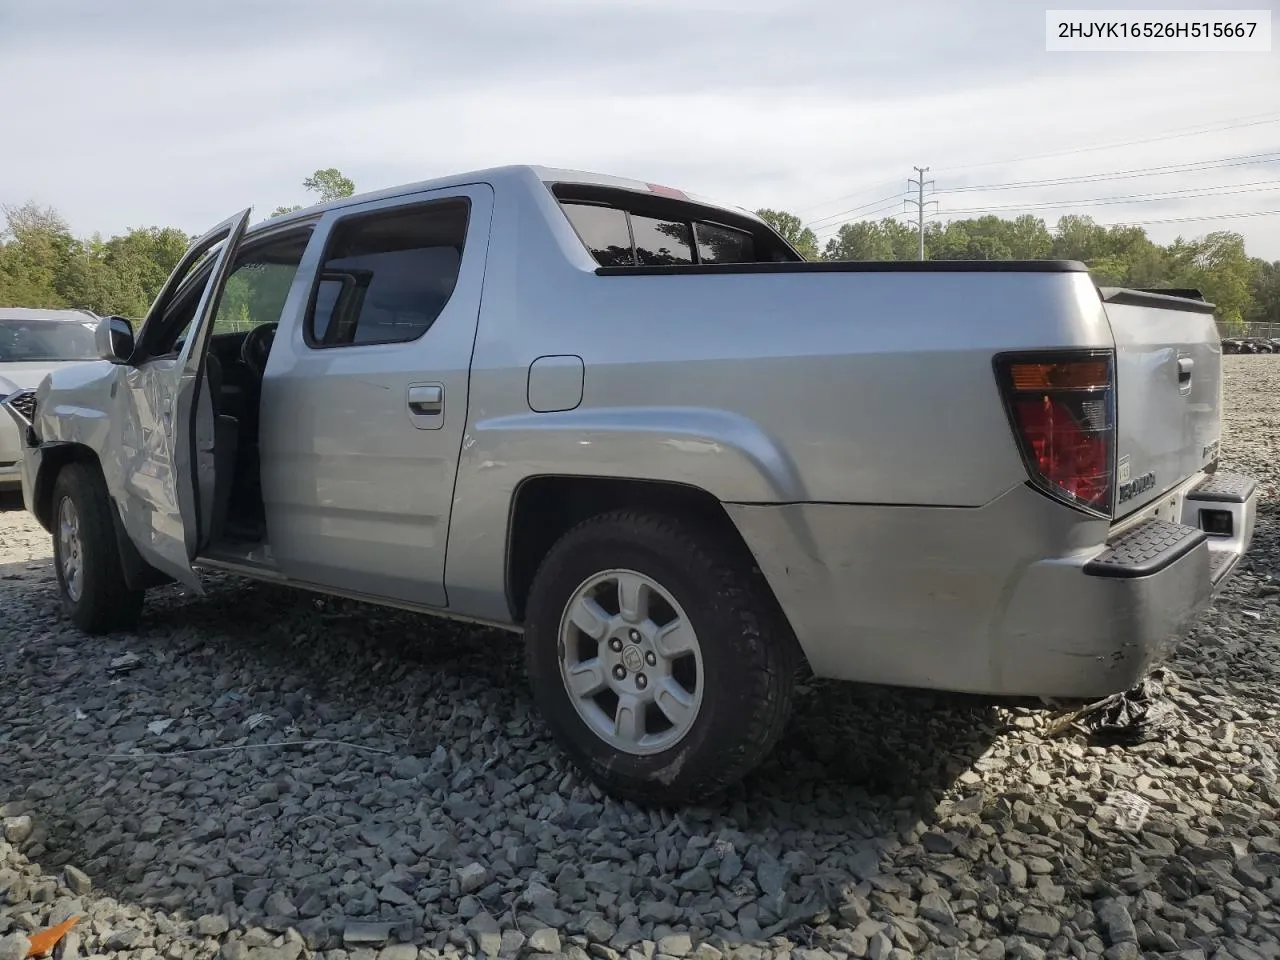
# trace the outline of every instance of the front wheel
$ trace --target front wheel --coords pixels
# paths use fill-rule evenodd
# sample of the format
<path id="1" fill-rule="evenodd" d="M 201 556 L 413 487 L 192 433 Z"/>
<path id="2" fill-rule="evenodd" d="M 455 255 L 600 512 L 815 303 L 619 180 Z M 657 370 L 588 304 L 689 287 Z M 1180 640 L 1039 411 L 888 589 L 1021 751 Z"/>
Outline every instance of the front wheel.
<path id="1" fill-rule="evenodd" d="M 141 611 L 144 592 L 129 589 L 124 581 L 106 486 L 100 472 L 93 463 L 77 462 L 68 465 L 59 472 L 53 489 L 52 518 L 54 563 L 63 609 L 80 629 L 91 635 L 137 626 Z"/>
<path id="2" fill-rule="evenodd" d="M 759 573 L 745 556 L 701 524 L 660 514 L 617 511 L 587 520 L 562 537 L 542 562 L 532 585 L 525 628 L 527 662 L 535 700 L 554 736 L 577 766 L 611 795 L 647 804 L 700 802 L 740 779 L 771 752 L 790 715 L 795 666 L 794 643 Z"/>

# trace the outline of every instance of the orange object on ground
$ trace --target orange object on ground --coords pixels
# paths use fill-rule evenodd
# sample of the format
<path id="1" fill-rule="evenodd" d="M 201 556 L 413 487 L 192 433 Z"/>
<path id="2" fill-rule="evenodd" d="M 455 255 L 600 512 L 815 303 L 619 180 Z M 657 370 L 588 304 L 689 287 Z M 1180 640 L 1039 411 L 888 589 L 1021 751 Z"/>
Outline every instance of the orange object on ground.
<path id="1" fill-rule="evenodd" d="M 48 955 L 53 949 L 74 926 L 79 920 L 80 916 L 74 916 L 51 928 L 32 934 L 29 938 L 30 945 L 27 954 L 27 958 L 42 957 Z"/>

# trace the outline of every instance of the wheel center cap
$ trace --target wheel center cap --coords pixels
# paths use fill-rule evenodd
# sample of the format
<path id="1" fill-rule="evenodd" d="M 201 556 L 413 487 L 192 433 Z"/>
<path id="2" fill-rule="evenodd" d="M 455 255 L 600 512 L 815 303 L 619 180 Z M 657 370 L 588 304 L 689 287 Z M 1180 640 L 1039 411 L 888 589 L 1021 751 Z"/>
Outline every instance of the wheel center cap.
<path id="1" fill-rule="evenodd" d="M 638 647 L 634 645 L 629 645 L 623 648 L 621 656 L 621 661 L 625 668 L 632 672 L 637 672 L 642 668 L 644 661 L 643 655 Z"/>

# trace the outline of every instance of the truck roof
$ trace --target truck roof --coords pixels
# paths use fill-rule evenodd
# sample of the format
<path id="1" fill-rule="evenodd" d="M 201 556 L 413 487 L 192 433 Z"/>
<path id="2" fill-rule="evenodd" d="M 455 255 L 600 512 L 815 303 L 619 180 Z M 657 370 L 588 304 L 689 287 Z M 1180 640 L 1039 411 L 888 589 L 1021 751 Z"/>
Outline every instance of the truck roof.
<path id="1" fill-rule="evenodd" d="M 453 187 L 480 181 L 491 183 L 500 188 L 504 185 L 560 183 L 589 184 L 677 198 L 702 205 L 730 210 L 739 215 L 764 223 L 754 212 L 740 206 L 675 188 L 624 177 L 574 169 L 525 164 L 499 166 L 457 173 L 441 177 L 396 185 L 302 208 L 296 211 L 256 222 L 246 233 L 255 233 L 269 225 L 273 228 L 293 221 L 311 218 L 325 211 L 374 200 L 390 198 L 416 192 Z"/>
<path id="2" fill-rule="evenodd" d="M 0 320 L 62 320 L 83 322 L 88 321 L 96 321 L 99 317 L 89 310 L 74 308 L 42 308 L 9 307 L 0 309 Z"/>

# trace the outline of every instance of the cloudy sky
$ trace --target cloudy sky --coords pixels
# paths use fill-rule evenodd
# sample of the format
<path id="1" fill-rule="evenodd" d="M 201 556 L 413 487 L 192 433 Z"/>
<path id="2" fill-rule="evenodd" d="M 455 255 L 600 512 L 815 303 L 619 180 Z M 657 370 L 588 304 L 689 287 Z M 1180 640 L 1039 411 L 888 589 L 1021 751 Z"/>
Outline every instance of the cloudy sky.
<path id="1" fill-rule="evenodd" d="M 590 169 L 671 184 L 750 207 L 769 206 L 795 210 L 825 238 L 848 217 L 897 213 L 912 165 L 929 165 L 941 216 L 1034 212 L 1052 225 L 1063 213 L 1088 213 L 1102 222 L 1144 222 L 1160 241 L 1226 228 L 1242 232 L 1253 254 L 1280 260 L 1280 45 L 1268 53 L 1165 54 L 1045 52 L 1045 5 L 1016 0 L 869 2 L 861 0 L 238 0 L 0 0 L 0 203 L 35 202 L 55 206 L 81 235 L 155 223 L 201 231 L 246 204 L 262 217 L 277 205 L 309 201 L 300 180 L 318 167 L 338 166 L 362 191 L 500 163 L 525 162 Z M 1276 0 L 1216 4 L 1200 0 L 1198 8 L 1276 7 Z"/>

